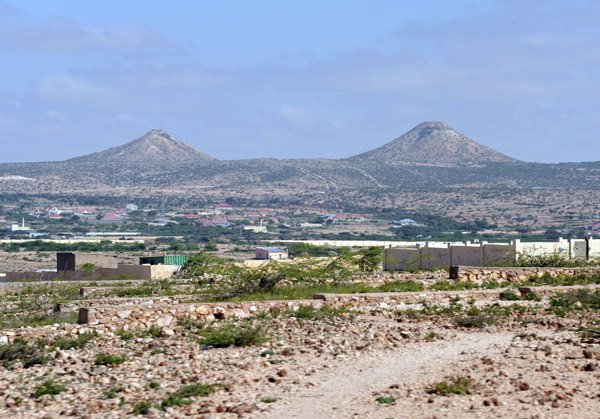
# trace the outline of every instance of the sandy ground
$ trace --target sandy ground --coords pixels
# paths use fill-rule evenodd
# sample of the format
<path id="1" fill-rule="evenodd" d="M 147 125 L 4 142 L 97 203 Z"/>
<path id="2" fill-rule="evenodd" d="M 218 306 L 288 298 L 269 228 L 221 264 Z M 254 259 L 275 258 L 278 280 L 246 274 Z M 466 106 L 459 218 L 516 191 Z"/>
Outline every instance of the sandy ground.
<path id="1" fill-rule="evenodd" d="M 454 365 L 459 359 L 478 354 L 492 355 L 501 352 L 511 343 L 513 334 L 507 333 L 471 335 L 462 333 L 450 341 L 440 341 L 423 344 L 411 344 L 392 352 L 376 353 L 366 359 L 358 359 L 339 368 L 325 371 L 312 381 L 316 386 L 303 389 L 281 403 L 273 406 L 272 411 L 263 417 L 270 418 L 336 418 L 359 417 L 399 417 L 407 414 L 406 406 L 400 405 L 379 408 L 373 404 L 374 395 L 383 389 L 398 385 L 409 385 L 426 377 L 435 377 L 446 374 L 449 366 Z"/>

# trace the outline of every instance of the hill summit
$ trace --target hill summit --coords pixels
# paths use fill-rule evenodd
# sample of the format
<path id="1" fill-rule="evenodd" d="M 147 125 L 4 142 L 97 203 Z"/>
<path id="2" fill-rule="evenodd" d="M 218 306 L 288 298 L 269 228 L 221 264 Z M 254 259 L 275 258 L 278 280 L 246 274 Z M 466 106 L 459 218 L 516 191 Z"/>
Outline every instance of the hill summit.
<path id="1" fill-rule="evenodd" d="M 398 138 L 376 149 L 350 157 L 350 160 L 373 163 L 377 162 L 390 164 L 405 163 L 418 163 L 448 165 L 499 162 L 517 162 L 517 160 L 477 143 L 458 132 L 448 125 L 442 122 L 423 122 Z"/>
<path id="2" fill-rule="evenodd" d="M 188 161 L 212 161 L 214 158 L 203 152 L 183 142 L 172 137 L 167 133 L 159 129 L 152 129 L 142 136 L 134 140 L 120 146 L 110 148 L 104 151 L 94 153 L 71 159 L 70 161 L 77 162 L 90 162 L 94 161 L 109 162 L 137 162 L 164 163 Z"/>

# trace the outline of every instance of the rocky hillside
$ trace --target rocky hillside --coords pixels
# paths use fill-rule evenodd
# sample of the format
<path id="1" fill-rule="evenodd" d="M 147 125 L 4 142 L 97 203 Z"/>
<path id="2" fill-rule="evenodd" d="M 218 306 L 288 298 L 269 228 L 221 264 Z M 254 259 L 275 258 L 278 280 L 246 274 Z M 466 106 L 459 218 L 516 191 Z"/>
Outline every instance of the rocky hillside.
<path id="1" fill-rule="evenodd" d="M 203 152 L 183 142 L 172 137 L 167 133 L 158 129 L 154 129 L 147 132 L 145 135 L 123 145 L 69 160 L 73 162 L 137 162 L 160 163 L 171 163 L 197 161 L 212 161 L 214 158 Z"/>
<path id="2" fill-rule="evenodd" d="M 373 150 L 351 157 L 350 160 L 360 162 L 382 164 L 417 163 L 440 165 L 448 165 L 501 162 L 510 163 L 518 162 L 516 160 L 475 142 L 458 132 L 448 125 L 442 122 L 423 122 L 393 141 Z"/>
<path id="3" fill-rule="evenodd" d="M 147 196 L 155 192 L 174 191 L 178 194 L 232 196 L 268 200 L 274 197 L 311 202 L 326 201 L 333 205 L 385 205 L 393 202 L 401 191 L 454 191 L 458 188 L 489 190 L 513 189 L 526 190 L 600 190 L 600 162 L 551 164 L 520 162 L 474 142 L 442 123 L 423 123 L 396 140 L 377 149 L 346 159 L 285 159 L 217 160 L 159 130 L 153 130 L 138 139 L 118 147 L 65 161 L 53 162 L 0 164 L 0 193 L 59 194 L 76 193 L 94 195 L 115 194 L 131 196 Z"/>

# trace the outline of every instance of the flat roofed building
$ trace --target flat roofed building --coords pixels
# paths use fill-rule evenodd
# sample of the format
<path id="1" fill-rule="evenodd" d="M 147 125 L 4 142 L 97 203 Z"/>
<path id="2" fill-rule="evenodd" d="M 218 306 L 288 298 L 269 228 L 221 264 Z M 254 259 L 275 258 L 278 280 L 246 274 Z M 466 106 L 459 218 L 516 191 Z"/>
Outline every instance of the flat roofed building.
<path id="1" fill-rule="evenodd" d="M 288 250 L 275 247 L 257 247 L 255 255 L 256 259 L 267 260 L 282 260 L 288 258 Z"/>

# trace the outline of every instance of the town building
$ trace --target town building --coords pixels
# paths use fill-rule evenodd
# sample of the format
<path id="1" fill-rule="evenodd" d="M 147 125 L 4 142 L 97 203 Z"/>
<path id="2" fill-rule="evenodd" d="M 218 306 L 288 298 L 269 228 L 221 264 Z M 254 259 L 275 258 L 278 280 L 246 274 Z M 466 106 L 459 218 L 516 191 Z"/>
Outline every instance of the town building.
<path id="1" fill-rule="evenodd" d="M 255 251 L 255 258 L 262 260 L 281 260 L 288 259 L 288 250 L 275 247 L 257 247 Z"/>
<path id="2" fill-rule="evenodd" d="M 17 224 L 12 224 L 11 227 L 11 231 L 30 231 L 31 229 L 30 227 L 26 227 L 25 225 L 24 218 L 22 219 L 22 223 L 21 225 Z"/>

